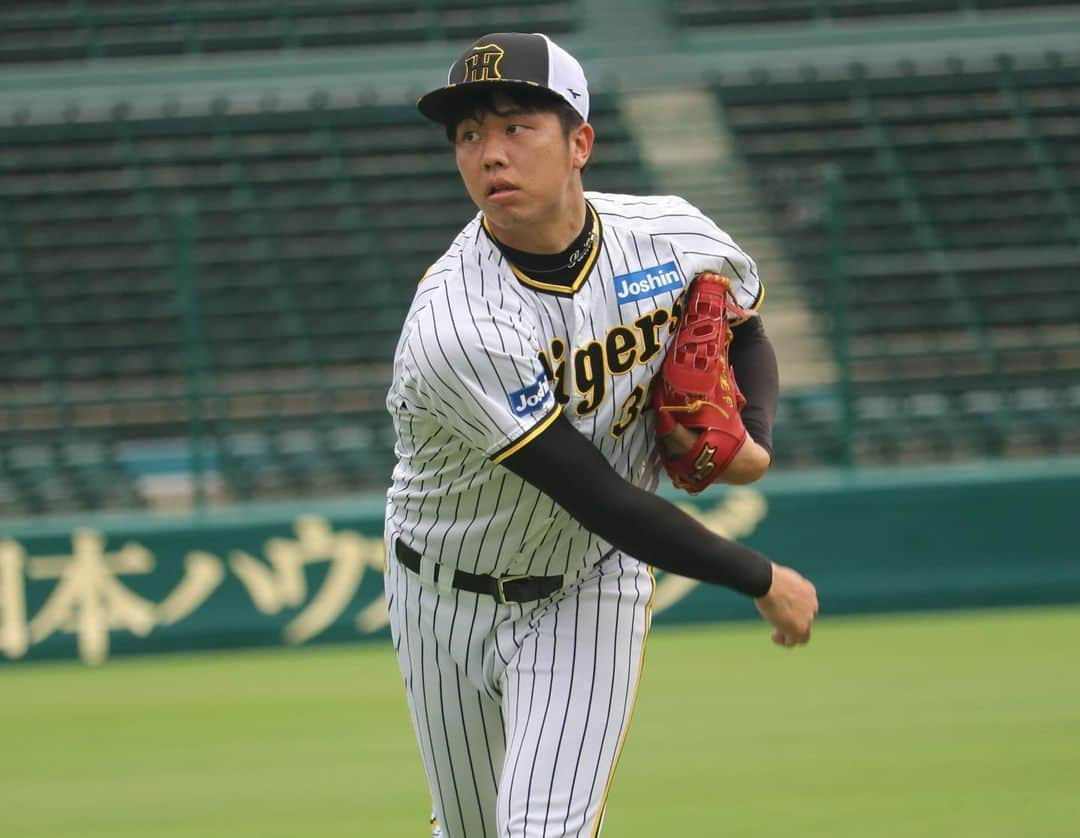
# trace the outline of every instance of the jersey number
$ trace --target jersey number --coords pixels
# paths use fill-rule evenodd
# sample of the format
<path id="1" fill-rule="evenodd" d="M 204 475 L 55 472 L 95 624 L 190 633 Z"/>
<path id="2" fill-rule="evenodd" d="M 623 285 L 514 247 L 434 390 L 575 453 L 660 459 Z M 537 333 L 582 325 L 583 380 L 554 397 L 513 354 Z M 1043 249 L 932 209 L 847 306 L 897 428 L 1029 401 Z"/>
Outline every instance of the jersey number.
<path id="1" fill-rule="evenodd" d="M 619 439 L 640 415 L 648 387 L 638 384 L 631 392 L 622 407 L 619 419 L 613 425 L 610 432 L 612 437 Z"/>

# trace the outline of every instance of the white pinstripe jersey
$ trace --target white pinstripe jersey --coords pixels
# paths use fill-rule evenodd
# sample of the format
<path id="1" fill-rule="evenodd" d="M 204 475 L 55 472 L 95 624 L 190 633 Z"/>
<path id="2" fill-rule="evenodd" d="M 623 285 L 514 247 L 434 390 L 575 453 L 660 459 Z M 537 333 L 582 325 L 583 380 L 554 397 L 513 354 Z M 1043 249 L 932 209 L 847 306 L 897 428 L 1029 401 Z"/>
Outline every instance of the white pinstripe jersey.
<path id="1" fill-rule="evenodd" d="M 596 244 L 571 288 L 532 281 L 507 261 L 488 233 L 479 214 L 465 227 L 420 283 L 395 353 L 394 380 L 386 400 L 395 425 L 397 464 L 388 494 L 386 531 L 435 561 L 474 573 L 549 575 L 575 571 L 598 560 L 611 546 L 586 530 L 553 501 L 498 463 L 536 438 L 561 411 L 623 477 L 638 486 L 654 486 L 657 469 L 651 411 L 645 412 L 649 383 L 660 366 L 678 316 L 681 297 L 692 277 L 706 269 L 730 276 L 738 303 L 747 309 L 759 306 L 764 292 L 752 259 L 698 209 L 677 196 L 639 196 L 586 192 L 587 203 L 600 227 Z"/>

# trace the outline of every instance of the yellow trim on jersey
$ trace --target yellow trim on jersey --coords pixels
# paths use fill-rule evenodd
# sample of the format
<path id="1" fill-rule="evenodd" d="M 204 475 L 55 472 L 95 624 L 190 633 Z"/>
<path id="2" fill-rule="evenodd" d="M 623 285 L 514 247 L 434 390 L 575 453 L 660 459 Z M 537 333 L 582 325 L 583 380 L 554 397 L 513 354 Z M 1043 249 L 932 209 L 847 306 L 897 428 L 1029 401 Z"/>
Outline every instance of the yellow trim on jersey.
<path id="1" fill-rule="evenodd" d="M 593 219 L 594 228 L 596 232 L 593 247 L 578 274 L 570 285 L 543 282 L 530 277 L 514 264 L 509 262 L 510 267 L 516 277 L 522 284 L 534 289 L 562 295 L 569 295 L 575 293 L 584 283 L 592 269 L 599 255 L 602 238 L 601 222 L 598 215 L 591 205 L 586 202 L 586 206 Z M 493 241 L 498 242 L 485 215 L 482 220 L 483 229 Z"/>
<path id="2" fill-rule="evenodd" d="M 602 822 L 607 800 L 620 756 L 629 730 L 637 700 L 643 671 L 645 652 L 651 624 L 651 613 L 656 590 L 656 582 L 652 565 L 646 567 L 652 583 L 652 588 L 645 612 L 645 622 L 644 635 L 640 654 L 637 678 L 628 716 L 619 741 L 594 825 L 589 838 L 597 838 Z"/>
<path id="3" fill-rule="evenodd" d="M 555 421 L 562 411 L 562 405 L 556 401 L 555 407 L 550 414 L 543 419 L 528 432 L 510 445 L 491 457 L 491 461 L 498 464 L 530 443 Z"/>
<path id="4" fill-rule="evenodd" d="M 760 288 L 759 295 L 750 308 L 751 311 L 756 311 L 760 310 L 766 295 L 766 287 L 763 282 L 759 280 Z M 732 326 L 737 326 L 748 321 L 750 317 L 745 317 L 732 322 Z"/>

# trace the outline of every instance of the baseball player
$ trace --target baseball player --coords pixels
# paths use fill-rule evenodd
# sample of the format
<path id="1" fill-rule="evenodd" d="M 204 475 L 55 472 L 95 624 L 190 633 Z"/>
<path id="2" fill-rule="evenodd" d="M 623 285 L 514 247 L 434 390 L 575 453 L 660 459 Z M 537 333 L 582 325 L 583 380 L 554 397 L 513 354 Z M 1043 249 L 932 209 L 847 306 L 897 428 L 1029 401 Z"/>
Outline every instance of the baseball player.
<path id="1" fill-rule="evenodd" d="M 649 626 L 654 567 L 733 589 L 754 598 L 780 645 L 806 643 L 818 605 L 812 583 L 755 551 L 717 536 L 653 492 L 662 466 L 693 492 L 713 481 L 749 482 L 767 470 L 777 391 L 775 355 L 754 312 L 764 293 L 752 260 L 706 216 L 681 198 L 585 193 L 581 177 L 594 141 L 585 75 L 576 60 L 542 34 L 495 33 L 476 40 L 451 66 L 447 84 L 419 99 L 420 112 L 446 128 L 466 190 L 480 211 L 424 275 L 403 326 L 387 403 L 396 428 L 398 461 L 388 493 L 386 590 L 394 642 L 441 834 L 448 838 L 598 836 L 612 775 L 629 725 Z M 708 368 L 707 398 L 695 398 L 685 371 L 699 368 Z"/>

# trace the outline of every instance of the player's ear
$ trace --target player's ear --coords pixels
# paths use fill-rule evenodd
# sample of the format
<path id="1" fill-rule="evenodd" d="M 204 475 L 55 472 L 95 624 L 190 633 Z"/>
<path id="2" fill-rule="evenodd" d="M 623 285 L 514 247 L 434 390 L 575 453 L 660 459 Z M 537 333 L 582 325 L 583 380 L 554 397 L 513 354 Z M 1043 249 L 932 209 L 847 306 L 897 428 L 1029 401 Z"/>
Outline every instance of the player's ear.
<path id="1" fill-rule="evenodd" d="M 572 160 L 574 167 L 579 170 L 583 169 L 590 158 L 595 136 L 594 128 L 586 122 L 573 129 L 570 133 Z"/>

